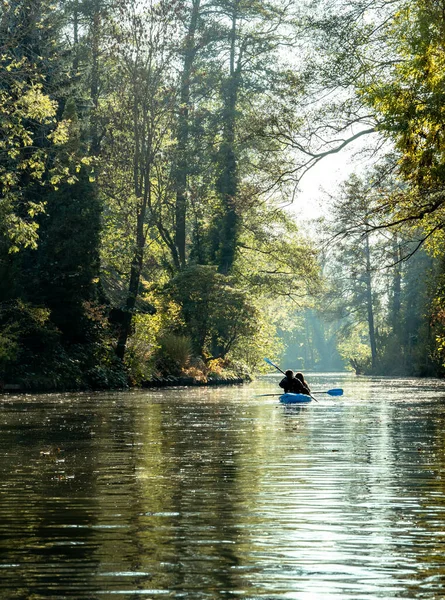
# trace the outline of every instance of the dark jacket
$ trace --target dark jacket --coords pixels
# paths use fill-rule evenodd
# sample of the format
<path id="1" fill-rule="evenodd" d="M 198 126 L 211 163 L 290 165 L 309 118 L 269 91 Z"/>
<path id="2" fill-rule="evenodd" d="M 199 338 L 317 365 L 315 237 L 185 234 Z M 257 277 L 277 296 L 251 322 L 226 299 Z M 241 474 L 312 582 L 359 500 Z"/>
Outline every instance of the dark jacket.
<path id="1" fill-rule="evenodd" d="M 285 393 L 292 392 L 290 393 L 305 394 L 309 394 L 309 389 L 298 379 L 294 377 L 290 378 L 286 376 L 280 381 L 279 386 L 284 389 Z"/>

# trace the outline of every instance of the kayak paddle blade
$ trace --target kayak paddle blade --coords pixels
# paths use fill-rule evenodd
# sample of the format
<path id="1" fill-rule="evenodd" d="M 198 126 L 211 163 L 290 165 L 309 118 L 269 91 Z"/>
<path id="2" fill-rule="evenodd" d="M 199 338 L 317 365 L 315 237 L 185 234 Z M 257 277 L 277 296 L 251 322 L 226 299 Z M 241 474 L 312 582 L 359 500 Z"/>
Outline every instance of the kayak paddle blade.
<path id="1" fill-rule="evenodd" d="M 322 394 L 327 394 L 333 396 L 339 396 L 343 395 L 343 389 L 339 388 L 335 388 L 330 390 L 324 391 L 314 391 L 313 393 L 319 394 L 324 393 Z"/>
<path id="2" fill-rule="evenodd" d="M 279 371 L 284 374 L 284 370 L 283 372 L 280 367 L 273 363 L 270 359 L 266 358 L 264 358 L 264 361 L 268 364 L 272 366 Z"/>
<path id="3" fill-rule="evenodd" d="M 337 388 L 329 390 L 328 389 L 327 394 L 328 394 L 332 396 L 339 396 L 343 395 L 343 389 Z"/>

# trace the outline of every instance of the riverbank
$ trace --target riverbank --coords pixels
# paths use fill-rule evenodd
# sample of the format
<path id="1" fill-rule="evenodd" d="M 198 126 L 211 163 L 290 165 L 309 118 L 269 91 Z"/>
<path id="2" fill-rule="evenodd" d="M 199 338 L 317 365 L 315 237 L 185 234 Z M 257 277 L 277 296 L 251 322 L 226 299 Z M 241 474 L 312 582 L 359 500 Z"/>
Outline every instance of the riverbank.
<path id="1" fill-rule="evenodd" d="M 129 385 L 124 387 L 111 387 L 106 389 L 115 390 L 119 390 L 143 388 L 184 387 L 222 386 L 225 385 L 240 385 L 250 383 L 253 379 L 232 376 L 220 377 L 209 377 L 206 379 L 200 379 L 192 377 L 170 376 L 165 377 L 155 377 L 149 380 L 143 381 L 138 385 L 133 386 Z M 68 387 L 64 388 L 59 386 L 55 387 L 44 387 L 40 385 L 34 385 L 30 382 L 24 383 L 21 382 L 0 384 L 0 393 L 11 393 L 15 394 L 20 393 L 31 393 L 29 392 L 41 393 L 83 391 L 104 391 L 104 388 L 82 388 L 75 390 Z"/>
<path id="2" fill-rule="evenodd" d="M 143 381 L 140 387 L 147 388 L 151 388 L 171 386 L 202 386 L 225 385 L 232 385 L 250 383 L 251 379 L 232 376 L 222 377 L 209 377 L 204 380 L 192 377 L 170 376 L 168 377 L 158 378 L 156 377 L 148 381 Z"/>

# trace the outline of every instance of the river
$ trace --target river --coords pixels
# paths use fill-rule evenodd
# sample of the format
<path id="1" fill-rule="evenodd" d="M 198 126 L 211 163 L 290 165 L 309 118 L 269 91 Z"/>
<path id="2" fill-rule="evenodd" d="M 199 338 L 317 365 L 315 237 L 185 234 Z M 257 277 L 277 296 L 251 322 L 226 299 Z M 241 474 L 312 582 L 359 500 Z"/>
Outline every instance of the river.
<path id="1" fill-rule="evenodd" d="M 340 398 L 317 393 L 318 402 L 301 407 L 280 406 L 277 398 L 257 395 L 276 392 L 278 378 L 266 377 L 246 386 L 170 389 L 99 393 L 0 396 L 1 457 L 0 498 L 0 599 L 5 600 L 140 598 L 183 598 L 191 600 L 233 598 L 276 600 L 444 599 L 445 593 L 445 383 L 437 380 L 370 378 L 335 373 L 307 375 L 313 390 L 342 387 L 346 393 Z"/>

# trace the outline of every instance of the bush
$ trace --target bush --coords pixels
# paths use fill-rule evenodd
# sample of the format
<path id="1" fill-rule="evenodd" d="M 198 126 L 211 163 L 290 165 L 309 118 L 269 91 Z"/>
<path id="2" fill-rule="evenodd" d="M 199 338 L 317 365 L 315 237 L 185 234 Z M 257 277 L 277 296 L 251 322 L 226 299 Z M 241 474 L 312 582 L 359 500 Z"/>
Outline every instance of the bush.
<path id="1" fill-rule="evenodd" d="M 185 371 L 190 362 L 191 354 L 191 344 L 190 337 L 178 335 L 171 333 L 166 333 L 159 341 L 160 347 L 156 355 L 156 369 L 163 375 L 180 375 Z"/>
<path id="2" fill-rule="evenodd" d="M 165 290 L 180 308 L 185 330 L 190 339 L 194 353 L 199 356 L 223 358 L 241 341 L 255 336 L 258 331 L 259 312 L 251 300 L 249 292 L 238 288 L 234 279 L 224 276 L 217 272 L 216 267 L 205 265 L 193 265 L 182 271 L 166 286 Z"/>

